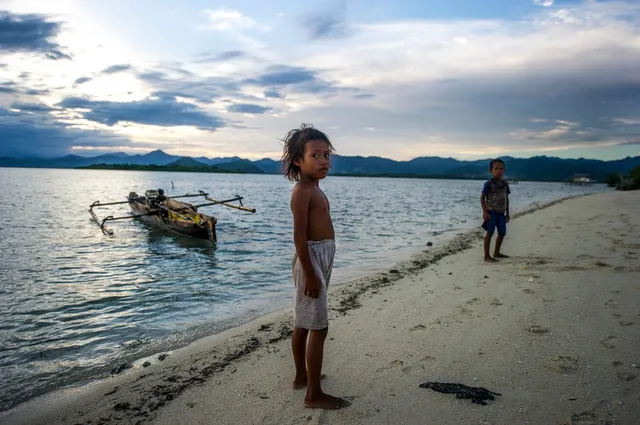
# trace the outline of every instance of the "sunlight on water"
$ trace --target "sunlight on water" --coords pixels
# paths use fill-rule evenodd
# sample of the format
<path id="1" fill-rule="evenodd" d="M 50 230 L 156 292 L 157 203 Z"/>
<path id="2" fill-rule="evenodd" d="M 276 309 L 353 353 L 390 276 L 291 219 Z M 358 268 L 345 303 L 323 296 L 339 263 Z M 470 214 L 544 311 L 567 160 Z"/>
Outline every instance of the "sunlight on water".
<path id="1" fill-rule="evenodd" d="M 0 277 L 0 410 L 46 390 L 90 376 L 106 373 L 116 365 L 151 353 L 167 350 L 269 311 L 288 305 L 291 294 L 290 263 L 293 250 L 289 204 L 291 185 L 279 176 L 0 168 Z M 368 271 L 390 266 L 397 253 L 419 249 L 440 234 L 480 225 L 479 193 L 483 182 L 392 179 L 342 178 L 330 177 L 321 184 L 330 199 L 338 248 L 332 283 L 337 284 Z M 246 205 L 258 209 L 255 215 L 219 206 L 203 208 L 218 217 L 217 248 L 207 242 L 175 235 L 132 220 L 109 222 L 115 236 L 104 236 L 88 214 L 89 205 L 97 200 L 104 202 L 124 200 L 128 192 L 163 188 L 169 196 L 204 190 L 217 199 L 227 199 L 240 194 Z M 512 210 L 517 210 L 572 194 L 607 190 L 603 187 L 579 188 L 557 184 L 525 183 L 512 187 Z M 131 214 L 127 204 L 96 210 L 99 216 Z"/>

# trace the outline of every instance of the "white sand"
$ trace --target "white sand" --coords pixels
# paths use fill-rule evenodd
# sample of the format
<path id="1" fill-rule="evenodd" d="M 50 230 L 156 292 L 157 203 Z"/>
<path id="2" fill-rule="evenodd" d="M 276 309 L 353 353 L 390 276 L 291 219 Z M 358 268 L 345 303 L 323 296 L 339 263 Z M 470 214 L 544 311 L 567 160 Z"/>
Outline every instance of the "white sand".
<path id="1" fill-rule="evenodd" d="M 246 325 L 195 343 L 146 368 L 139 367 L 108 380 L 77 389 L 58 392 L 25 404 L 0 416 L 1 424 L 95 424 L 99 423 L 214 424 L 640 424 L 640 192 L 599 194 L 566 201 L 511 221 L 503 251 L 513 257 L 498 264 L 483 264 L 480 230 L 459 237 L 448 245 L 430 248 L 419 258 L 374 279 L 366 279 L 331 290 L 330 306 L 345 313 L 332 312 L 324 366 L 324 390 L 351 399 L 352 407 L 336 412 L 313 410 L 303 408 L 304 391 L 292 391 L 293 367 L 288 332 L 291 315 L 288 311 L 272 314 Z M 484 406 L 418 386 L 425 381 L 453 382 L 483 387 L 502 394 Z"/>

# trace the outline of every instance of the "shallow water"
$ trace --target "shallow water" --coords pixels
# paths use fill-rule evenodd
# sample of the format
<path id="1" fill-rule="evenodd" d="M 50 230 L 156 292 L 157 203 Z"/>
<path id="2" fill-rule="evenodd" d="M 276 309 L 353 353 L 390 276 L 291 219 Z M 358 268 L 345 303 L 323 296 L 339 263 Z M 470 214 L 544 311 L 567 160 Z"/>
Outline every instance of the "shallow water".
<path id="1" fill-rule="evenodd" d="M 279 176 L 80 170 L 17 169 L 0 168 L 0 376 L 0 411 L 54 387 L 110 372 L 114 366 L 147 355 L 185 345 L 196 339 L 289 304 L 291 295 L 290 261 L 293 249 L 289 205 L 290 184 Z M 331 284 L 337 284 L 387 267 L 400 258 L 451 232 L 480 225 L 479 196 L 483 181 L 459 181 L 330 177 L 321 184 L 330 200 L 336 233 L 337 255 Z M 218 216 L 218 245 L 169 233 L 132 220 L 109 222 L 115 236 L 104 236 L 87 211 L 94 200 L 105 202 L 123 200 L 130 191 L 142 192 L 163 187 L 169 196 L 205 190 L 218 200 L 243 195 L 245 205 L 258 209 L 255 215 L 217 206 L 202 209 Z M 570 195 L 608 190 L 604 186 L 572 187 L 554 183 L 523 183 L 512 186 L 511 204 L 514 211 Z M 99 216 L 131 214 L 126 204 L 108 210 L 96 209 Z"/>

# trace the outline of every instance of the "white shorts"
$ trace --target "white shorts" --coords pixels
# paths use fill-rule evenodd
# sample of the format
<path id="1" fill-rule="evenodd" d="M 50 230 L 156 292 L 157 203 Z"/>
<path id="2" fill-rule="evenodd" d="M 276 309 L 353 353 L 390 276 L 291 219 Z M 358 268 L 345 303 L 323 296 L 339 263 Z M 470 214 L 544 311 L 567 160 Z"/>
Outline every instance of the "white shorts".
<path id="1" fill-rule="evenodd" d="M 321 290 L 318 298 L 311 298 L 305 295 L 305 274 L 296 254 L 294 253 L 292 264 L 292 275 L 295 288 L 294 305 L 294 328 L 302 328 L 314 330 L 321 330 L 328 327 L 328 306 L 327 291 L 331 275 L 335 253 L 335 240 L 323 240 L 321 241 L 309 241 L 308 243 L 311 260 L 314 270 L 321 283 Z"/>

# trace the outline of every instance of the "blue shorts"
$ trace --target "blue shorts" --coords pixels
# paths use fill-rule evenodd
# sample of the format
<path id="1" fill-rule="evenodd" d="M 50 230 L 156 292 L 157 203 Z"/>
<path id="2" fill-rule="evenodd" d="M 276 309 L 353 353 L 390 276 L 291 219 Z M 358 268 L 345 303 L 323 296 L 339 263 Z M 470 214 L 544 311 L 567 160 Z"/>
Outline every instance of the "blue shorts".
<path id="1" fill-rule="evenodd" d="M 483 222 L 482 227 L 484 229 L 489 233 L 494 233 L 497 227 L 498 234 L 501 236 L 506 236 L 506 218 L 505 214 L 490 210 L 488 211 L 489 219 Z"/>

